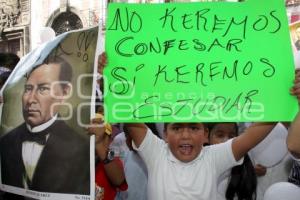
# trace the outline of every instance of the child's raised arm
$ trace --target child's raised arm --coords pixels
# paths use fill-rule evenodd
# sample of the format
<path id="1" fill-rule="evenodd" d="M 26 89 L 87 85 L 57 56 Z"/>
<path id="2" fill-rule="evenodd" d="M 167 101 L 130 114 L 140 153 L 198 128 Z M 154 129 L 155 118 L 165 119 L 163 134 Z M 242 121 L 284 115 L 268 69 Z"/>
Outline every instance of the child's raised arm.
<path id="1" fill-rule="evenodd" d="M 242 158 L 248 151 L 254 147 L 259 143 L 269 134 L 276 124 L 277 123 L 255 123 L 245 130 L 245 132 L 233 140 L 232 145 L 232 149 L 235 159 L 238 160 Z M 287 141 L 289 150 L 296 156 L 300 157 L 300 133 L 296 128 L 297 126 L 299 131 L 300 123 L 300 114 L 298 114 L 291 127 Z M 291 90 L 291 94 L 295 95 L 300 103 L 300 70 L 296 70 L 296 76 L 294 86 Z"/>
<path id="2" fill-rule="evenodd" d="M 254 123 L 249 127 L 239 136 L 234 139 L 232 143 L 232 149 L 234 156 L 237 161 L 241 159 L 248 151 L 254 147 L 264 139 L 271 131 L 274 127 L 275 127 L 276 123 Z"/>
<path id="3" fill-rule="evenodd" d="M 141 123 L 128 123 L 123 125 L 127 126 L 126 127 L 133 141 L 137 148 L 138 147 L 139 147 L 143 141 L 146 135 L 147 131 L 147 126 L 145 124 Z"/>

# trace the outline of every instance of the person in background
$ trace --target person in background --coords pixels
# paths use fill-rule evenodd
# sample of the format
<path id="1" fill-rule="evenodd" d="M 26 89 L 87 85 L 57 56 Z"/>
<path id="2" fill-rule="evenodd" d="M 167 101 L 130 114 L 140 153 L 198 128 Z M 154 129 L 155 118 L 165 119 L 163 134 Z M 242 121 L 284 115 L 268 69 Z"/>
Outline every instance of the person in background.
<path id="1" fill-rule="evenodd" d="M 300 196 L 300 109 L 295 118 L 291 124 L 288 131 L 288 135 L 286 140 L 288 149 L 290 153 L 293 160 L 293 165 L 288 178 L 288 182 L 282 182 L 276 183 L 269 187 L 266 191 L 264 196 L 264 200 L 298 200 Z M 294 86 L 291 90 L 291 94 L 294 95 L 298 100 L 298 104 L 300 101 L 300 71 L 298 68 L 296 71 Z"/>
<path id="2" fill-rule="evenodd" d="M 16 54 L 12 53 L 0 53 L 0 71 L 1 69 L 1 68 L 5 68 L 9 70 L 9 71 L 13 71 L 13 70 L 19 61 L 20 59 Z"/>
<path id="3" fill-rule="evenodd" d="M 9 76 L 10 76 L 11 72 L 9 71 L 2 72 L 0 69 L 0 90 L 1 90 Z"/>
<path id="4" fill-rule="evenodd" d="M 244 160 L 242 164 L 234 167 L 221 175 L 219 179 L 218 194 L 218 200 L 252 200 L 256 200 L 256 189 L 257 181 L 254 168 L 252 163 L 247 153 L 244 157 Z M 209 132 L 209 136 L 208 138 L 210 145 L 219 144 L 228 141 L 228 140 L 238 136 L 238 127 L 237 123 L 208 123 Z"/>
<path id="5" fill-rule="evenodd" d="M 289 178 L 289 182 L 290 182 L 300 187 L 300 111 L 298 111 L 298 113 L 291 125 L 288 133 L 287 142 L 287 146 L 289 151 L 292 155 L 294 159 L 294 161 L 292 169 Z M 295 81 L 296 79 L 295 84 L 291 91 L 291 93 L 297 97 L 298 101 L 300 100 L 300 70 L 299 68 L 296 72 Z"/>
<path id="6" fill-rule="evenodd" d="M 0 91 L 3 86 L 8 78 L 10 74 L 15 67 L 19 61 L 20 60 L 18 56 L 16 54 L 10 53 L 0 53 Z"/>
<path id="7" fill-rule="evenodd" d="M 115 157 L 114 153 L 109 147 L 112 140 L 112 126 L 109 124 L 105 124 L 103 128 L 102 128 L 105 134 L 99 137 L 96 135 L 96 142 L 95 146 L 96 154 L 98 158 L 96 162 L 95 183 L 96 181 L 96 190 L 103 194 L 98 195 L 98 197 L 96 193 L 96 200 L 114 200 L 118 191 L 123 191 L 127 190 L 127 183 L 125 177 L 124 169 L 121 160 L 117 157 Z M 96 114 L 96 118 L 92 120 L 92 126 L 88 127 L 88 132 L 90 135 L 95 134 L 95 131 L 103 121 L 103 114 Z"/>
<path id="8" fill-rule="evenodd" d="M 128 186 L 128 190 L 126 191 L 120 192 L 117 196 L 116 200 L 147 200 L 147 180 L 148 182 L 147 170 L 146 166 L 144 162 L 135 150 L 133 149 L 132 144 L 132 139 L 129 134 L 128 131 L 125 125 L 124 130 L 124 132 L 126 140 L 126 143 L 129 150 L 126 153 L 124 158 L 125 172 L 126 179 Z"/>

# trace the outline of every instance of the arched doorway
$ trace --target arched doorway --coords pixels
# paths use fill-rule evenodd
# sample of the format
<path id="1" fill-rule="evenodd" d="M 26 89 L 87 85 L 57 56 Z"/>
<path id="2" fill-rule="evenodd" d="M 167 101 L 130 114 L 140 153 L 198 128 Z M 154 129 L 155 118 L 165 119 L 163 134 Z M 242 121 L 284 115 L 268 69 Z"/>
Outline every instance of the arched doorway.
<path id="1" fill-rule="evenodd" d="M 83 28 L 83 24 L 80 18 L 74 13 L 70 11 L 66 11 L 66 12 L 61 13 L 54 19 L 52 24 L 51 25 L 51 29 L 52 27 L 56 34 L 57 35 L 58 35 L 71 30 L 74 30 Z"/>

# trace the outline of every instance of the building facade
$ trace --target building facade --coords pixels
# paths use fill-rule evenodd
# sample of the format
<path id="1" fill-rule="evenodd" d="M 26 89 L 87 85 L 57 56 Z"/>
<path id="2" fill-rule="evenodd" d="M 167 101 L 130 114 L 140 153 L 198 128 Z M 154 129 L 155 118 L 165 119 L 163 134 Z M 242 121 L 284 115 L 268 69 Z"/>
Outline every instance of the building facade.
<path id="1" fill-rule="evenodd" d="M 29 52 L 30 48 L 29 42 L 30 42 L 30 34 L 29 30 L 30 26 L 30 0 L 0 0 L 0 52 L 11 52 L 15 53 L 19 56 L 22 56 L 28 52 Z"/>
<path id="2" fill-rule="evenodd" d="M 0 52 L 11 52 L 17 54 L 20 58 L 42 43 L 41 38 L 41 34 L 48 34 L 44 31 L 46 26 L 54 30 L 56 36 L 67 31 L 89 27 L 97 25 L 104 14 L 107 3 L 97 0 L 0 0 Z"/>

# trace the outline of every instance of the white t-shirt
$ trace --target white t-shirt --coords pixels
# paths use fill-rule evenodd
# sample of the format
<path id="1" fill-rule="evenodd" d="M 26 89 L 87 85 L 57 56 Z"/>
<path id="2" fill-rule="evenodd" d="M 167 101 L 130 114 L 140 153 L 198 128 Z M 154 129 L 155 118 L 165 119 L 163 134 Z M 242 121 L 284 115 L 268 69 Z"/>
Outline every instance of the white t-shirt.
<path id="1" fill-rule="evenodd" d="M 232 140 L 230 140 L 225 143 L 204 147 L 198 157 L 189 163 L 182 162 L 175 158 L 168 148 L 168 144 L 154 135 L 149 129 L 140 147 L 138 149 L 133 143 L 133 146 L 138 152 L 146 164 L 148 172 L 148 199 L 163 200 L 163 199 L 168 200 L 213 200 L 217 199 L 217 187 L 218 177 L 224 172 L 234 166 L 243 163 L 243 158 L 238 163 L 235 159 L 233 155 L 231 146 Z"/>
<path id="2" fill-rule="evenodd" d="M 217 186 L 217 200 L 226 200 L 226 193 L 229 181 L 229 179 L 231 175 L 231 169 L 229 169 L 227 170 L 219 176 Z"/>

